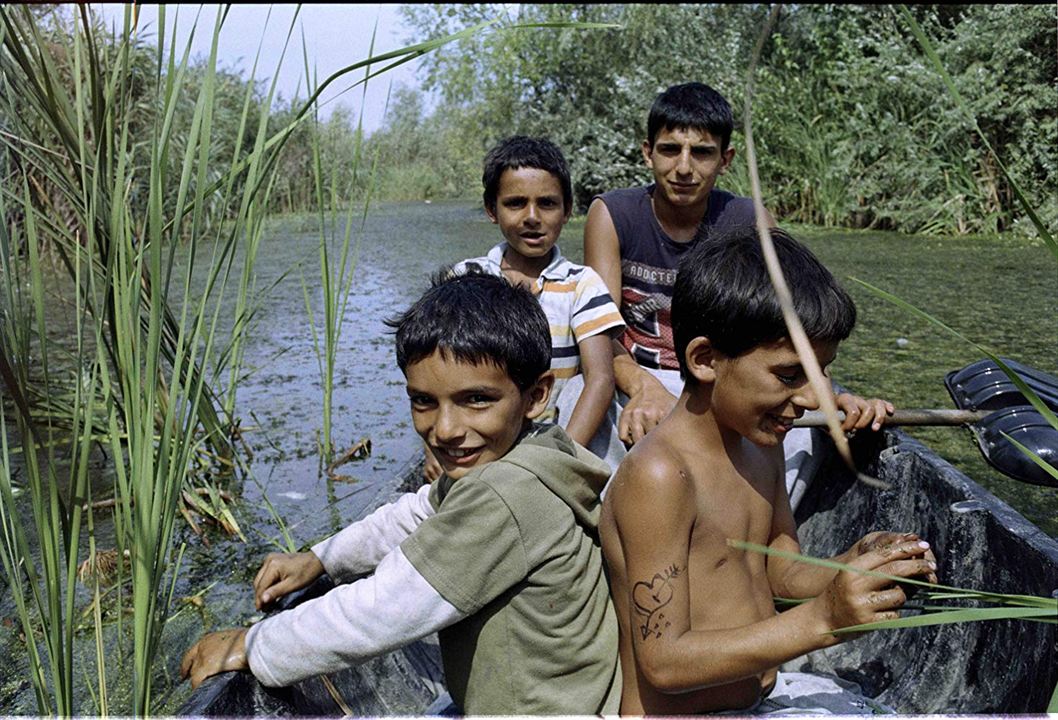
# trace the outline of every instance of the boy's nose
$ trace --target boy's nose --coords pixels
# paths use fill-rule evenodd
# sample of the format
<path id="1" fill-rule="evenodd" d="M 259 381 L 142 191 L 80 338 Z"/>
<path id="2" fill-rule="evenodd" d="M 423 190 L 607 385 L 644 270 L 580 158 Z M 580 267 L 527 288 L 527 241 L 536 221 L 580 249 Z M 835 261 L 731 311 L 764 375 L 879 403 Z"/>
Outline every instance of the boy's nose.
<path id="1" fill-rule="evenodd" d="M 526 214 L 525 219 L 528 224 L 538 224 L 540 216 L 539 209 L 535 203 L 529 203 L 526 208 Z"/>
<path id="2" fill-rule="evenodd" d="M 434 424 L 434 435 L 438 443 L 449 443 L 460 438 L 463 435 L 462 424 L 459 419 L 458 413 L 452 408 L 447 408 L 443 406 L 438 409 L 435 423 Z"/>
<path id="3" fill-rule="evenodd" d="M 805 381 L 798 391 L 793 400 L 796 405 L 807 410 L 816 410 L 820 408 L 818 398 L 810 382 Z"/>
<path id="4" fill-rule="evenodd" d="M 680 175 L 690 174 L 691 170 L 690 155 L 690 150 L 685 147 L 680 154 L 676 169 Z"/>

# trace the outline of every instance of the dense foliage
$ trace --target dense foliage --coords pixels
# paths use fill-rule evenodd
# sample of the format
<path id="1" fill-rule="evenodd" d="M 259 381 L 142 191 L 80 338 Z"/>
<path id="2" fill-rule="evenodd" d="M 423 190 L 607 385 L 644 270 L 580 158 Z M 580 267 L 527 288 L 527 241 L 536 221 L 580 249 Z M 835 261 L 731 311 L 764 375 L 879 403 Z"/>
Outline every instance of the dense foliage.
<path id="1" fill-rule="evenodd" d="M 577 211 L 584 211 L 595 193 L 650 180 L 639 150 L 652 97 L 671 84 L 699 79 L 727 95 L 736 111 L 736 165 L 723 181 L 725 188 L 748 195 L 741 129 L 746 69 L 768 7 L 759 5 L 553 4 L 416 4 L 401 7 L 411 43 L 436 38 L 483 21 L 495 21 L 498 31 L 479 33 L 423 57 L 421 87 L 397 87 L 389 100 L 386 125 L 363 140 L 355 113 L 340 107 L 325 119 L 302 122 L 282 151 L 270 203 L 275 212 L 315 210 L 320 196 L 329 207 L 340 207 L 372 187 L 374 197 L 391 200 L 475 197 L 480 193 L 480 161 L 489 145 L 512 133 L 548 135 L 565 150 L 572 163 Z M 868 227 L 941 234 L 1018 230 L 1033 234 L 998 167 L 892 7 L 869 5 L 797 5 L 784 8 L 758 68 L 753 120 L 766 203 L 780 219 L 832 226 Z M 1058 70 L 1054 5 L 922 5 L 912 6 L 986 137 L 1049 227 L 1058 221 Z M 258 129 L 251 123 L 239 133 L 246 87 L 252 83 L 250 116 L 268 100 L 263 83 L 224 69 L 218 74 L 210 173 L 220 173 L 235 155 L 253 147 Z M 129 57 L 138 86 L 132 93 L 133 129 L 151 120 L 156 83 L 168 81 L 149 72 L 155 48 L 142 41 Z M 38 9 L 40 30 L 51 43 L 69 45 L 71 6 L 53 5 Z M 303 100 L 274 98 L 267 130 L 269 137 L 295 120 Z M 620 29 L 502 29 L 515 22 L 614 22 Z M 175 113 L 174 145 L 178 148 L 192 112 Z M 313 139 L 319 138 L 321 194 L 316 194 Z M 192 76 L 185 84 L 183 102 L 190 108 L 198 82 Z M 32 189 L 43 208 L 49 205 L 44 183 Z M 37 137 L 45 148 L 60 141 L 42 129 Z M 259 75 L 271 74 L 270 59 L 263 59 Z M 132 203 L 146 194 L 134 186 L 129 192 Z M 134 146 L 145 158 L 149 141 Z M 202 72 L 193 60 L 189 73 Z M 5 127 L 19 124 L 0 117 Z"/>
<path id="2" fill-rule="evenodd" d="M 785 8 L 760 64 L 753 116 L 766 201 L 781 218 L 827 225 L 886 228 L 912 232 L 959 233 L 1028 228 L 1012 200 L 1011 191 L 893 9 L 887 6 L 801 5 Z M 578 205 L 582 211 L 594 193 L 648 179 L 639 151 L 649 105 L 656 93 L 674 83 L 698 79 L 714 86 L 730 99 L 741 126 L 746 66 L 768 8 L 756 5 L 525 5 L 513 17 L 505 5 L 406 5 L 402 11 L 417 40 L 441 35 L 483 20 L 501 18 L 500 23 L 569 20 L 620 23 L 622 30 L 548 30 L 482 34 L 425 58 L 424 89 L 438 93 L 438 105 L 430 119 L 419 124 L 417 142 L 401 129 L 401 140 L 448 154 L 448 168 L 466 167 L 466 195 L 478 192 L 476 159 L 498 138 L 513 132 L 549 135 L 565 149 L 573 164 Z M 913 7 L 988 139 L 1050 225 L 1058 218 L 1058 96 L 1053 5 L 946 5 Z M 745 169 L 739 161 L 725 186 L 739 192 L 748 192 Z M 377 142 L 399 131 L 375 133 Z M 419 162 L 404 163 L 411 173 Z M 733 142 L 741 150 L 739 129 Z"/>

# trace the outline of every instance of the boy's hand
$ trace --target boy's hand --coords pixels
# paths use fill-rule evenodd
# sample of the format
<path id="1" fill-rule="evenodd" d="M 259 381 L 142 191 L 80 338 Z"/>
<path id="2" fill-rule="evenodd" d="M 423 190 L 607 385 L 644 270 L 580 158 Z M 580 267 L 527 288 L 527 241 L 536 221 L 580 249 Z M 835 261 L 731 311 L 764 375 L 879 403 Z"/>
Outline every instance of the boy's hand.
<path id="1" fill-rule="evenodd" d="M 433 483 L 443 475 L 444 470 L 424 440 L 424 447 L 425 459 L 423 471 L 423 476 L 429 483 Z"/>
<path id="2" fill-rule="evenodd" d="M 323 574 L 325 570 L 319 558 L 311 551 L 297 553 L 272 553 L 267 556 L 253 582 L 256 609 L 260 610 L 278 598 L 306 586 Z"/>
<path id="3" fill-rule="evenodd" d="M 904 590 L 889 579 L 842 570 L 814 602 L 819 601 L 824 623 L 830 631 L 862 624 L 899 618 L 897 610 L 907 600 Z M 847 563 L 859 569 L 871 570 L 906 578 L 929 575 L 935 571 L 937 563 L 925 557 L 930 545 L 924 541 L 908 539 L 876 546 Z M 833 637 L 836 643 L 851 637 L 844 635 Z"/>
<path id="4" fill-rule="evenodd" d="M 890 551 L 895 545 L 902 542 L 918 541 L 922 538 L 915 533 L 899 533 L 887 531 L 876 531 L 866 535 L 854 545 L 848 554 L 852 558 L 876 550 L 880 550 L 884 552 Z M 936 558 L 931 548 L 927 549 L 924 554 L 925 559 L 932 562 L 936 565 Z M 925 577 L 926 582 L 937 583 L 938 578 L 935 572 L 929 572 Z"/>
<path id="5" fill-rule="evenodd" d="M 895 408 L 891 402 L 877 398 L 868 399 L 849 393 L 841 393 L 835 397 L 837 408 L 845 412 L 845 418 L 842 424 L 842 431 L 850 432 L 870 426 L 872 430 L 876 431 L 880 429 L 887 417 L 893 413 Z"/>
<path id="6" fill-rule="evenodd" d="M 639 392 L 631 396 L 621 413 L 618 422 L 619 439 L 628 447 L 639 441 L 669 413 L 675 405 L 677 398 L 667 391 L 661 383 L 652 377 L 644 381 Z"/>
<path id="7" fill-rule="evenodd" d="M 184 654 L 180 668 L 181 679 L 190 677 L 193 689 L 198 687 L 204 679 L 222 672 L 244 670 L 249 670 L 245 646 L 246 629 L 233 629 L 206 634 Z"/>

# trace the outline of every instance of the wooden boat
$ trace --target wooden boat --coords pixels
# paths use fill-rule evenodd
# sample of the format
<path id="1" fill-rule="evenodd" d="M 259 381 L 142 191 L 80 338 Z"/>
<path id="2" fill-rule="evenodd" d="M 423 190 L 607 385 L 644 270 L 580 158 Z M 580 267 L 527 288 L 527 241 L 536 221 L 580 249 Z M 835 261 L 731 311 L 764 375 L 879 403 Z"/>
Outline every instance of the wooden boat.
<path id="1" fill-rule="evenodd" d="M 915 530 L 935 547 L 942 583 L 959 587 L 1051 597 L 1058 591 L 1058 543 L 930 450 L 898 429 L 887 429 L 879 433 L 859 433 L 852 444 L 858 467 L 889 485 L 883 491 L 860 482 L 844 468 L 823 431 L 813 430 L 818 462 L 796 512 L 803 549 L 808 555 L 829 556 L 842 551 L 867 532 L 879 529 Z M 994 621 L 877 632 L 792 661 L 784 667 L 789 670 L 828 672 L 858 682 L 866 693 L 903 713 L 1019 713 L 1044 711 L 1058 680 L 1058 625 L 1023 621 Z M 230 673 L 206 681 L 180 712 L 189 716 L 343 714 L 342 703 L 354 715 L 392 715 L 425 714 L 440 689 L 441 674 L 437 646 L 427 641 L 331 677 L 339 702 L 319 678 L 277 691 L 261 687 L 247 674 Z M 403 483 L 414 483 L 418 467 L 412 464 Z"/>

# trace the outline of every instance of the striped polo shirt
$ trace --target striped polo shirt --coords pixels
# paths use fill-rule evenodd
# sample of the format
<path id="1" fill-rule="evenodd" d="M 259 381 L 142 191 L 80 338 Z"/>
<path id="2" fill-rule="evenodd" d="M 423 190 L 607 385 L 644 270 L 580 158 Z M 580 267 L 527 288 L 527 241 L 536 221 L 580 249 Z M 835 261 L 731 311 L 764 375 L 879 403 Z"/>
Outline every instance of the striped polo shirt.
<path id="1" fill-rule="evenodd" d="M 601 277 L 590 267 L 573 263 L 564 258 L 556 245 L 552 249 L 549 263 L 536 280 L 533 290 L 549 322 L 552 341 L 552 355 L 551 368 L 555 376 L 555 383 L 547 409 L 540 420 L 550 421 L 555 419 L 555 403 L 565 382 L 580 372 L 580 360 L 577 342 L 604 332 L 612 338 L 624 329 L 624 322 Z M 492 248 L 486 256 L 464 260 L 453 267 L 454 274 L 462 274 L 473 264 L 486 273 L 502 276 L 501 262 L 508 245 L 502 242 Z"/>

